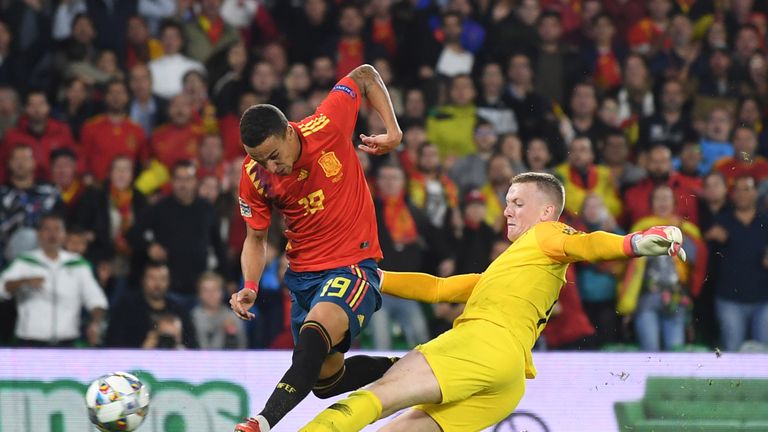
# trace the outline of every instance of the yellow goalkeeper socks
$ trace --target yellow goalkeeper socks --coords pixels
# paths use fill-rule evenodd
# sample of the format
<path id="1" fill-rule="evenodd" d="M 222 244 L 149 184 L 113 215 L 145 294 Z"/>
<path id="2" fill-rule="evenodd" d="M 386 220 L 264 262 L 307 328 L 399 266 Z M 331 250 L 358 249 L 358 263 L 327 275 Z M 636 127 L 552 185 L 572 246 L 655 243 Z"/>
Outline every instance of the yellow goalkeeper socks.
<path id="1" fill-rule="evenodd" d="M 376 395 L 369 391 L 365 390 L 360 390 L 352 393 L 345 399 L 333 404 L 318 415 L 309 423 L 300 430 L 300 432 L 352 432 L 359 431 L 366 426 L 379 418 L 382 412 L 382 407 L 381 402 Z"/>

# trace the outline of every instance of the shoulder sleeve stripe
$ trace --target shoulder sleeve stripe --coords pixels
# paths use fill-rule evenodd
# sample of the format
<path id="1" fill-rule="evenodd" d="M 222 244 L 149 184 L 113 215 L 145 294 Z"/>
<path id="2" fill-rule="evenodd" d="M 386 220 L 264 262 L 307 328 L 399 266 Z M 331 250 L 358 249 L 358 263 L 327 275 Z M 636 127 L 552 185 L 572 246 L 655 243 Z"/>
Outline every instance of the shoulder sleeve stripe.
<path id="1" fill-rule="evenodd" d="M 330 123 L 330 119 L 324 116 L 322 116 L 323 120 L 317 124 L 317 125 L 310 129 L 302 130 L 302 133 L 304 137 L 306 137 L 320 130 Z"/>

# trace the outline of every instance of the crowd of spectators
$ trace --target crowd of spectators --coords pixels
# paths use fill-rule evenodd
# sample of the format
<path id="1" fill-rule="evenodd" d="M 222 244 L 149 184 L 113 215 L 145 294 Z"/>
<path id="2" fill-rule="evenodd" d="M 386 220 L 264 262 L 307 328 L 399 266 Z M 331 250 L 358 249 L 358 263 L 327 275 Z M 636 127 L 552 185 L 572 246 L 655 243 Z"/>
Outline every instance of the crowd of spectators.
<path id="1" fill-rule="evenodd" d="M 721 347 L 725 350 L 768 349 L 768 128 L 768 2 L 760 0 L 288 0 L 0 0 L 0 267 L 0 344 L 22 346 L 81 346 L 226 349 L 290 347 L 289 300 L 281 279 L 286 267 L 282 221 L 276 211 L 254 321 L 241 322 L 230 313 L 223 300 L 240 287 L 239 257 L 246 230 L 236 205 L 243 153 L 239 137 L 239 117 L 250 105 L 270 102 L 296 122 L 311 113 L 336 81 L 363 62 L 375 66 L 388 88 L 405 137 L 398 151 L 378 158 L 359 152 L 374 199 L 385 270 L 430 272 L 441 276 L 482 270 L 505 249 L 505 195 L 512 175 L 528 171 L 546 171 L 561 177 L 567 192 L 563 221 L 583 231 L 603 230 L 623 234 L 665 223 L 682 227 L 689 262 L 666 257 L 573 266 L 538 346 L 542 349 L 638 349 L 650 351 Z M 416 345 L 445 330 L 461 312 L 462 305 L 423 305 L 387 297 L 361 343 L 379 349 Z M 369 135 L 385 131 L 379 115 L 363 106 L 356 129 Z"/>

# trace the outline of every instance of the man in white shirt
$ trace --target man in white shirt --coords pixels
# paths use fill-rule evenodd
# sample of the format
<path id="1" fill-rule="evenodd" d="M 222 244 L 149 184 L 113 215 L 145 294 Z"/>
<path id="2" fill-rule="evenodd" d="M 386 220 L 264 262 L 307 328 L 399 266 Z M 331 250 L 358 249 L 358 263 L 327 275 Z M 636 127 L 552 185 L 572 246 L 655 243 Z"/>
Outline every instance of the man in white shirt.
<path id="1" fill-rule="evenodd" d="M 438 58 L 435 69 L 438 74 L 448 77 L 452 77 L 463 74 L 471 74 L 475 56 L 461 45 L 461 35 L 463 30 L 462 23 L 463 19 L 460 14 L 453 12 L 449 12 L 443 15 L 443 29 L 444 41 L 443 48 Z"/>
<path id="2" fill-rule="evenodd" d="M 100 343 L 103 317 L 108 306 L 106 297 L 94 277 L 89 263 L 80 256 L 62 249 L 66 235 L 64 221 L 60 215 L 50 214 L 42 218 L 37 234 L 39 247 L 16 258 L 0 276 L 0 298 L 15 298 L 18 312 L 15 333 L 19 346 L 35 347 L 54 346 L 72 346 L 80 337 L 80 319 L 83 306 L 89 311 L 90 322 L 86 330 L 86 338 L 89 345 L 94 346 Z"/>
<path id="3" fill-rule="evenodd" d="M 184 75 L 191 70 L 197 70 L 206 73 L 204 66 L 200 63 L 188 57 L 184 56 L 181 52 L 184 42 L 182 26 L 172 21 L 166 21 L 161 25 L 160 32 L 161 43 L 164 51 L 164 55 L 150 62 L 149 67 L 153 81 L 153 93 L 163 98 L 169 99 L 178 94 L 182 91 L 182 83 Z"/>

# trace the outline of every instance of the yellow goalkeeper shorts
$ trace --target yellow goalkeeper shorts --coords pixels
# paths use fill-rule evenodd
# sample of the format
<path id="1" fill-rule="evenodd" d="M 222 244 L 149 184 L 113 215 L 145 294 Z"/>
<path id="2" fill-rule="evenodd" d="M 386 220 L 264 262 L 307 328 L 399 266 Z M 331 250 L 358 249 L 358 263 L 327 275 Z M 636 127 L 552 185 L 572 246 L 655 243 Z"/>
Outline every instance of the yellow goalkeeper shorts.
<path id="1" fill-rule="evenodd" d="M 525 351 L 516 337 L 505 328 L 485 320 L 471 320 L 463 322 L 435 339 L 414 348 L 425 356 L 439 384 L 443 398 L 441 404 L 424 404 L 413 407 L 425 412 L 438 423 L 444 432 L 459 431 L 463 432 L 478 431 L 501 421 L 513 412 L 523 395 L 525 387 Z"/>

